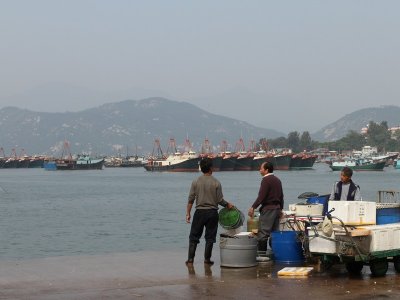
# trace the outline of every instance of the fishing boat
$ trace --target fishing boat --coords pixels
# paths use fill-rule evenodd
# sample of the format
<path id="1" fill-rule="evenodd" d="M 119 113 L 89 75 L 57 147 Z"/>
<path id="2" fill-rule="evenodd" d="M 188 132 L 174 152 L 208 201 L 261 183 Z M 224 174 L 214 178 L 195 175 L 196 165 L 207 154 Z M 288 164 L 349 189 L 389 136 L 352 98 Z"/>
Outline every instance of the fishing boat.
<path id="1" fill-rule="evenodd" d="M 394 160 L 393 165 L 395 168 L 396 169 L 400 169 L 400 164 L 399 159 L 395 159 L 397 160 Z"/>
<path id="2" fill-rule="evenodd" d="M 204 142 L 202 143 L 200 156 L 201 160 L 203 158 L 208 158 L 212 159 L 213 167 L 213 171 L 220 171 L 220 169 L 222 161 L 222 156 L 219 155 L 214 153 L 210 142 L 208 138 L 205 138 Z"/>
<path id="3" fill-rule="evenodd" d="M 237 157 L 236 162 L 234 168 L 235 171 L 251 171 L 254 157 L 254 154 L 253 154 L 249 152 L 240 152 L 238 156 Z"/>
<path id="4" fill-rule="evenodd" d="M 97 169 L 101 170 L 103 168 L 104 162 L 104 158 L 94 158 L 90 156 L 86 155 L 80 155 L 76 161 L 76 164 L 72 167 L 75 167 L 72 169 L 81 170 Z"/>
<path id="5" fill-rule="evenodd" d="M 292 160 L 292 155 L 289 153 L 280 153 L 275 155 L 274 156 L 273 164 L 274 166 L 274 170 L 289 170 L 290 166 L 291 158 Z"/>
<path id="6" fill-rule="evenodd" d="M 12 153 L 10 157 L 5 157 L 4 152 L 2 147 L 1 150 L 4 156 L 2 156 L 4 159 L 3 168 L 17 168 L 19 159 L 18 158 L 15 149 L 12 149 Z"/>
<path id="7" fill-rule="evenodd" d="M 29 168 L 42 168 L 45 160 L 45 157 L 43 156 L 32 156 L 31 158 L 30 156 Z"/>
<path id="8" fill-rule="evenodd" d="M 220 148 L 221 151 L 217 154 L 222 158 L 220 166 L 220 171 L 234 171 L 237 157 L 237 155 L 228 150 L 228 145 L 227 141 L 223 140 L 221 143 Z"/>
<path id="9" fill-rule="evenodd" d="M 258 151 L 254 151 L 254 155 L 252 163 L 252 170 L 254 171 L 258 171 L 260 170 L 260 166 L 265 162 L 269 161 L 274 155 L 269 152 L 268 149 L 268 145 L 266 140 L 262 140 L 261 143 L 260 149 Z"/>
<path id="10" fill-rule="evenodd" d="M 170 155 L 164 159 L 149 159 L 147 164 L 144 165 L 144 168 L 148 171 L 159 171 L 182 172 L 199 172 L 199 165 L 200 157 L 193 151 L 187 153 L 183 153 L 177 152 Z"/>
<path id="11" fill-rule="evenodd" d="M 102 169 L 104 164 L 104 158 L 94 158 L 88 155 L 78 155 L 77 157 L 73 157 L 70 151 L 69 141 L 64 141 L 62 154 L 60 158 L 46 160 L 43 165 L 45 170 L 85 170 Z"/>
<path id="12" fill-rule="evenodd" d="M 175 141 L 174 139 L 170 139 L 170 143 L 169 150 L 173 149 L 175 151 L 171 154 L 166 157 L 163 153 L 158 139 L 156 139 L 154 148 L 153 149 L 153 154 L 148 160 L 147 164 L 144 165 L 144 168 L 148 171 L 158 171 L 181 172 L 199 172 L 199 162 L 201 158 L 197 153 L 191 150 L 182 153 L 177 151 Z M 187 138 L 186 142 L 187 148 L 192 148 Z M 154 155 L 156 151 L 158 155 Z"/>
<path id="13" fill-rule="evenodd" d="M 104 158 L 93 158 L 87 155 L 83 155 L 78 157 L 77 159 L 72 158 L 68 159 L 69 158 L 63 159 L 57 159 L 46 161 L 43 165 L 45 170 L 92 170 L 96 169 L 101 170 L 104 164 Z"/>
<path id="14" fill-rule="evenodd" d="M 291 169 L 295 169 L 299 170 L 304 169 L 311 169 L 313 166 L 317 158 L 317 155 L 315 155 L 304 153 L 300 153 L 298 154 L 294 154 L 291 159 L 289 168 Z"/>
<path id="15" fill-rule="evenodd" d="M 248 150 L 247 152 L 244 143 L 243 138 L 240 138 L 238 142 L 236 144 L 236 150 L 237 156 L 234 168 L 235 171 L 251 171 L 252 169 L 253 159 L 255 155 L 255 143 L 254 141 L 250 141 L 250 145 Z"/>
<path id="16" fill-rule="evenodd" d="M 142 167 L 146 165 L 147 163 L 147 159 L 143 157 L 135 156 L 131 156 L 133 157 L 127 157 L 121 160 L 121 163 L 118 165 L 121 167 Z"/>
<path id="17" fill-rule="evenodd" d="M 375 161 L 370 159 L 360 158 L 349 158 L 344 160 L 338 161 L 333 161 L 330 167 L 333 171 L 341 171 L 344 167 L 348 167 L 355 171 L 381 171 L 385 168 L 386 160 L 381 160 Z"/>
<path id="18" fill-rule="evenodd" d="M 258 171 L 263 163 L 267 161 L 267 152 L 263 150 L 260 150 L 256 152 L 253 158 L 252 165 L 252 170 L 254 171 Z"/>
<path id="19" fill-rule="evenodd" d="M 220 171 L 222 160 L 223 158 L 221 156 L 211 153 L 207 153 L 209 154 L 200 154 L 200 160 L 204 158 L 210 158 L 212 160 L 213 168 L 213 172 L 217 172 Z"/>

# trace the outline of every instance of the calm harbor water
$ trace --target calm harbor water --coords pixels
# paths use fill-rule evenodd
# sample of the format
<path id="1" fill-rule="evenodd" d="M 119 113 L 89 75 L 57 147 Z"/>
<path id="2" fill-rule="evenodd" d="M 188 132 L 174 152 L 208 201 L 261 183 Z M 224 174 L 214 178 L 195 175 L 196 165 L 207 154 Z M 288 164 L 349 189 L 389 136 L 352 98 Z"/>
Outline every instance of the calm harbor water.
<path id="1" fill-rule="evenodd" d="M 185 213 L 187 197 L 191 181 L 201 173 L 166 173 L 148 172 L 141 168 L 108 168 L 103 170 L 83 171 L 46 171 L 42 169 L 0 169 L 0 260 L 27 259 L 41 257 L 133 252 L 149 250 L 163 250 L 186 249 L 190 225 L 185 223 Z M 285 194 L 285 209 L 292 203 L 300 202 L 297 196 L 304 192 L 329 193 L 334 181 L 339 179 L 339 172 L 333 172 L 324 164 L 316 164 L 312 170 L 296 171 L 276 171 L 276 175 L 282 180 Z M 245 213 L 256 197 L 261 177 L 257 171 L 251 172 L 217 172 L 213 174 L 221 181 L 225 198 L 233 203 Z M 400 190 L 400 171 L 388 166 L 383 172 L 356 172 L 353 176 L 354 181 L 361 186 L 363 200 L 376 201 L 378 190 Z"/>

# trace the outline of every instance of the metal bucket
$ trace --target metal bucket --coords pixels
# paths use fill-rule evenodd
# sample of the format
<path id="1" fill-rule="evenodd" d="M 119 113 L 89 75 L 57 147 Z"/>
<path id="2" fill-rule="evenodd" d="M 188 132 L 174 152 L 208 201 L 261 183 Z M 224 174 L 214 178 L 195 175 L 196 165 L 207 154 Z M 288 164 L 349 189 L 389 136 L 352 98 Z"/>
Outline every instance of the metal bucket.
<path id="1" fill-rule="evenodd" d="M 234 268 L 251 267 L 255 266 L 258 264 L 256 260 L 257 254 L 257 240 L 254 236 L 246 235 L 236 235 L 231 237 L 221 234 L 220 239 L 220 253 L 221 267 L 236 267 Z"/>

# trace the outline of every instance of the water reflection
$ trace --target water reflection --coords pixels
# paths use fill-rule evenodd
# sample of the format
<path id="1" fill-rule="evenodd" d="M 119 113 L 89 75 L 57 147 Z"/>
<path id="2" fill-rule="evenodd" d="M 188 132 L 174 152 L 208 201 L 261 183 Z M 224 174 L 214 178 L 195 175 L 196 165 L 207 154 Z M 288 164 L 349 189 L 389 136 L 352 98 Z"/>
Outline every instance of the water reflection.
<path id="1" fill-rule="evenodd" d="M 241 280 L 263 278 L 270 278 L 275 271 L 273 262 L 263 262 L 254 267 L 238 268 L 227 268 L 225 267 L 221 268 L 221 279 L 225 281 L 226 280 Z"/>

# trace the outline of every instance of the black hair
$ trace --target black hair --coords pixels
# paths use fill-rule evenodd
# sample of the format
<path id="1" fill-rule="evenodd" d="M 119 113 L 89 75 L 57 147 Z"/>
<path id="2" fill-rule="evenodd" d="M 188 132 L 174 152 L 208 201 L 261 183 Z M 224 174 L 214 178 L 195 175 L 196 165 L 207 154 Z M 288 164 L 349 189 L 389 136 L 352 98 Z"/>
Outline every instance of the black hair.
<path id="1" fill-rule="evenodd" d="M 200 162 L 200 168 L 203 174 L 204 173 L 209 173 L 213 165 L 212 163 L 212 159 L 207 157 L 203 158 L 202 158 Z"/>
<path id="2" fill-rule="evenodd" d="M 352 169 L 348 167 L 344 167 L 341 172 L 346 176 L 350 178 L 351 178 L 353 174 L 353 170 Z"/>
<path id="3" fill-rule="evenodd" d="M 264 170 L 268 170 L 269 173 L 273 173 L 274 169 L 273 164 L 270 162 L 267 162 L 263 163 L 263 166 Z"/>

